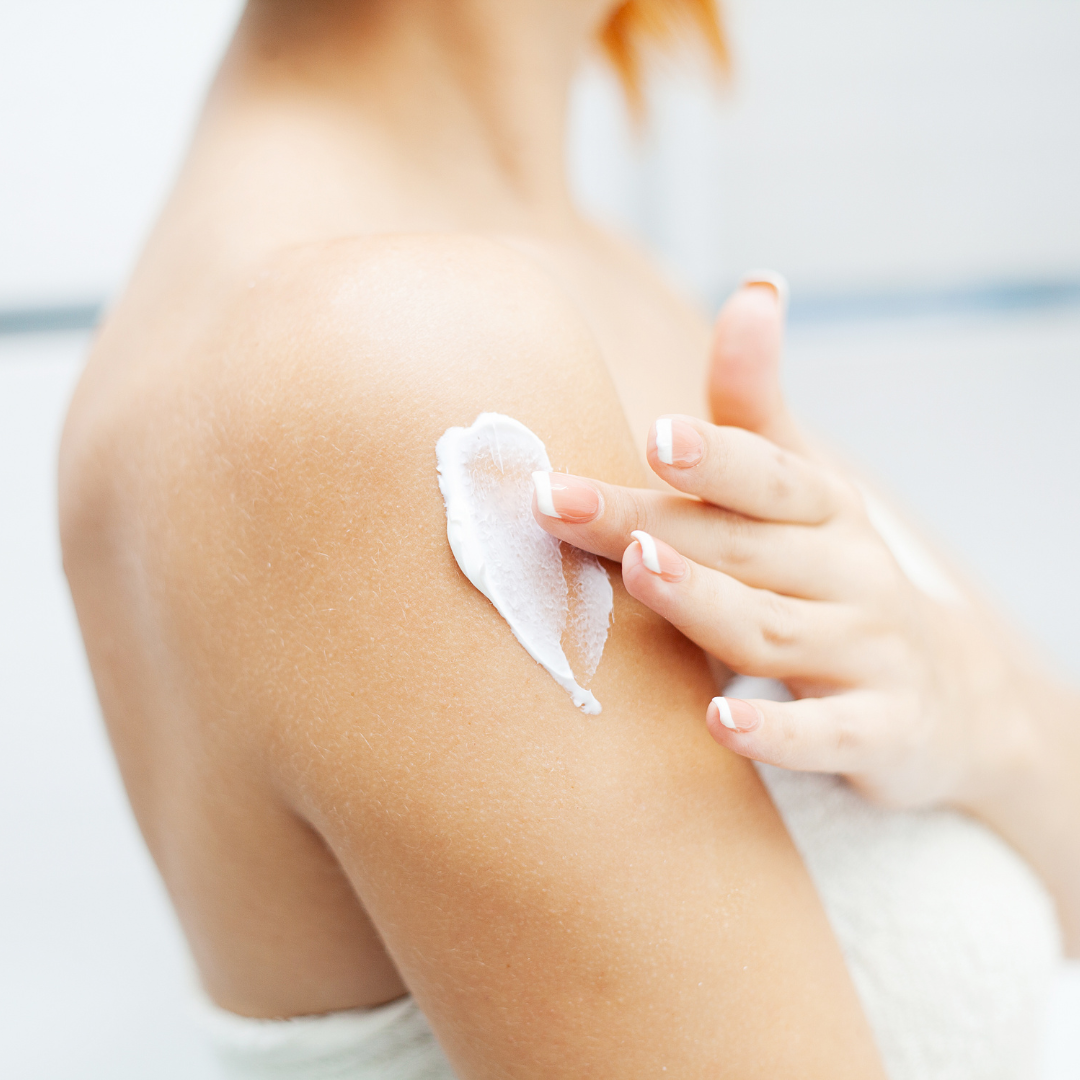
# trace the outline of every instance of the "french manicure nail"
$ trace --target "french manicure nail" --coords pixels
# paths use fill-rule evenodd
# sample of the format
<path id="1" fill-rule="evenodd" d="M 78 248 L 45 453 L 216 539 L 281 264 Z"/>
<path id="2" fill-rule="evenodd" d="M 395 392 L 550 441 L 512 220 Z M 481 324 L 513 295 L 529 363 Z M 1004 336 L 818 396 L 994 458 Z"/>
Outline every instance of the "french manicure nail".
<path id="1" fill-rule="evenodd" d="M 743 277 L 740 283 L 740 287 L 756 285 L 765 285 L 774 289 L 782 311 L 786 312 L 788 306 L 790 291 L 789 284 L 784 276 L 774 271 L 767 269 L 758 269 L 749 272 Z"/>
<path id="2" fill-rule="evenodd" d="M 738 699 L 729 699 L 719 695 L 712 700 L 712 704 L 716 709 L 718 718 L 721 724 L 728 729 L 742 733 L 748 732 L 757 728 L 761 721 L 761 715 L 757 708 L 748 702 Z"/>
<path id="3" fill-rule="evenodd" d="M 689 468 L 699 463 L 704 455 L 704 441 L 694 427 L 685 421 L 669 418 L 660 418 L 655 423 L 655 441 L 657 456 L 662 463 L 681 468 Z"/>
<path id="4" fill-rule="evenodd" d="M 566 474 L 537 471 L 532 474 L 539 510 L 543 515 L 573 524 L 582 524 L 593 520 L 600 513 L 602 502 L 600 492 L 588 482 Z"/>
<path id="5" fill-rule="evenodd" d="M 680 581 L 687 573 L 687 564 L 680 554 L 668 545 L 655 539 L 651 534 L 637 529 L 630 534 L 638 543 L 641 549 L 643 563 L 648 570 L 668 581 L 673 582 Z"/>

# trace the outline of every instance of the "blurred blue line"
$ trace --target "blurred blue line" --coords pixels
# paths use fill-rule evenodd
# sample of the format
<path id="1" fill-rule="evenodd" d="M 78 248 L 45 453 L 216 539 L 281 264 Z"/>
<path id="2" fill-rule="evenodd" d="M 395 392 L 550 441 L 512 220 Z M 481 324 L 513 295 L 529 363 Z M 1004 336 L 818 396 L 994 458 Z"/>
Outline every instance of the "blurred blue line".
<path id="1" fill-rule="evenodd" d="M 793 292 L 789 312 L 789 321 L 796 324 L 913 318 L 970 314 L 1003 314 L 1080 306 L 1080 279 L 1053 280 L 973 285 L 945 289 L 813 295 L 801 296 Z"/>
<path id="2" fill-rule="evenodd" d="M 921 291 L 913 290 L 805 295 L 793 293 L 788 320 L 793 324 L 844 322 L 973 314 L 1005 314 L 1027 311 L 1080 306 L 1080 282 L 1080 278 L 978 285 Z M 50 333 L 93 329 L 99 322 L 104 309 L 102 301 L 44 306 L 0 309 L 0 335 Z"/>
<path id="3" fill-rule="evenodd" d="M 99 321 L 105 305 L 98 302 L 0 309 L 0 335 L 48 333 L 94 329 Z"/>

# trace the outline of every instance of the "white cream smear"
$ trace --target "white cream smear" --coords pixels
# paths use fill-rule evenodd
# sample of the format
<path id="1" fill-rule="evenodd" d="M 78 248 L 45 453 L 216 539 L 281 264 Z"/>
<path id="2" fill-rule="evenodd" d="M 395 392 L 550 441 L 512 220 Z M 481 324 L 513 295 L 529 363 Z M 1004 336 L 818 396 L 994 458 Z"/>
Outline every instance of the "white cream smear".
<path id="1" fill-rule="evenodd" d="M 585 682 L 595 673 L 604 649 L 613 608 L 613 592 L 607 572 L 594 555 L 560 542 L 537 525 L 532 513 L 533 473 L 553 471 L 543 443 L 532 431 L 515 419 L 496 413 L 481 413 L 470 428 L 450 427 L 436 443 L 439 484 L 446 507 L 448 541 L 458 564 L 469 581 L 492 602 L 521 644 L 587 714 L 599 714 L 602 707 L 591 692 L 579 685 L 567 653 L 571 654 Z"/>
<path id="2" fill-rule="evenodd" d="M 672 422 L 670 418 L 660 418 L 655 423 L 655 433 L 657 456 L 661 462 L 669 465 L 673 465 L 673 435 Z"/>

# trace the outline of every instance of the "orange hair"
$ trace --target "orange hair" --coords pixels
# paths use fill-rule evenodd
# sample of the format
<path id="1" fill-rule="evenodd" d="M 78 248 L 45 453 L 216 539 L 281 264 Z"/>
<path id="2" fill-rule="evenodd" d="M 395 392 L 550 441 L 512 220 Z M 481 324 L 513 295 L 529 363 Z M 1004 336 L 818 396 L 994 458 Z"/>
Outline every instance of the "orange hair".
<path id="1" fill-rule="evenodd" d="M 618 75 L 633 111 L 640 113 L 643 107 L 643 78 L 648 49 L 670 50 L 696 36 L 719 72 L 726 74 L 731 66 L 720 16 L 715 0 L 625 0 L 615 10 L 600 33 L 600 43 Z"/>

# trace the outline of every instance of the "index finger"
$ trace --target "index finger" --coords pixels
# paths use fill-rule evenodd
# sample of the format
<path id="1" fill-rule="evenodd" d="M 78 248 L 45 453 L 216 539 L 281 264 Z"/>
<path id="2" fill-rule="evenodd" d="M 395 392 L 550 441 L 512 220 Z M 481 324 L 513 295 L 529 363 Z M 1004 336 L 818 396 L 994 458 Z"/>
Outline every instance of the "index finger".
<path id="1" fill-rule="evenodd" d="M 670 537 L 685 550 L 695 551 L 715 525 L 709 514 L 718 513 L 699 502 L 679 495 L 643 489 L 632 489 L 560 473 L 533 473 L 534 486 L 533 511 L 538 524 L 557 538 L 618 563 L 633 531 L 639 529 Z"/>

